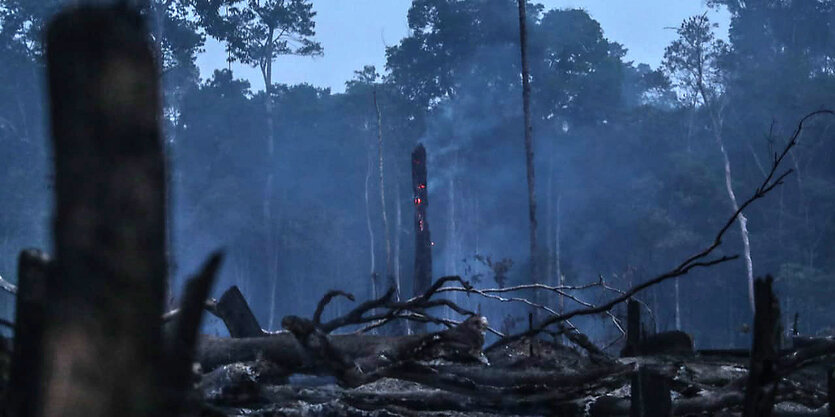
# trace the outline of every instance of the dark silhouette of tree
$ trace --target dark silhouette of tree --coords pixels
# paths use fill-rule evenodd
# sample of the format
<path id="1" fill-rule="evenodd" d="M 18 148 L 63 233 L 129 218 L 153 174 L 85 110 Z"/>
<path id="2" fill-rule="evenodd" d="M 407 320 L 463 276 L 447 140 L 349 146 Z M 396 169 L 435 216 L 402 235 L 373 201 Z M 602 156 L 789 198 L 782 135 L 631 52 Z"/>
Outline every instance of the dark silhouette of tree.
<path id="1" fill-rule="evenodd" d="M 518 10 L 519 20 L 522 84 L 523 115 L 524 123 L 524 138 L 527 186 L 528 190 L 529 237 L 531 274 L 530 280 L 533 284 L 540 282 L 537 252 L 537 229 L 535 187 L 535 176 L 533 138 L 533 128 L 531 118 L 531 98 L 530 73 L 528 60 L 527 23 L 526 0 L 518 0 Z"/>
<path id="2" fill-rule="evenodd" d="M 270 266 L 270 275 L 272 282 L 272 311 L 275 307 L 275 293 L 277 289 L 278 247 L 278 233 L 273 204 L 273 192 L 276 186 L 274 171 L 276 160 L 275 149 L 273 65 L 277 58 L 284 55 L 314 56 L 323 54 L 321 45 L 313 39 L 315 28 L 313 4 L 307 0 L 197 0 L 195 8 L 201 24 L 208 34 L 224 42 L 230 59 L 258 68 L 261 72 L 265 87 L 264 100 L 267 124 L 266 147 L 270 166 L 264 191 L 263 206 L 264 227 L 269 231 L 267 245 L 269 254 L 266 261 Z M 270 329 L 274 327 L 272 312 L 269 322 Z"/>

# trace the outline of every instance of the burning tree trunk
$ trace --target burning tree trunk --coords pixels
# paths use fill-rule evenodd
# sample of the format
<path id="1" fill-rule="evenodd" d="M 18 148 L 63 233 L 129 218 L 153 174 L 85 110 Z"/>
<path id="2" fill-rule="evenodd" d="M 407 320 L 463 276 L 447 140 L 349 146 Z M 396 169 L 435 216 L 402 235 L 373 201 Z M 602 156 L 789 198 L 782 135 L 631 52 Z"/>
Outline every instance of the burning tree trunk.
<path id="1" fill-rule="evenodd" d="M 535 190 L 535 178 L 533 148 L 533 132 L 530 109 L 530 76 L 527 55 L 526 0 L 518 0 L 520 33 L 520 45 L 522 72 L 522 85 L 525 147 L 529 210 L 529 222 L 531 277 L 531 283 L 540 282 L 537 255 L 537 239 L 536 234 L 537 228 Z"/>
<path id="2" fill-rule="evenodd" d="M 425 292 L 430 286 L 432 279 L 432 255 L 431 250 L 432 246 L 427 215 L 428 199 L 426 155 L 426 151 L 423 145 L 418 145 L 412 153 L 412 185 L 414 197 L 415 213 L 415 266 L 413 282 L 413 295 L 416 296 Z M 419 322 L 415 327 L 416 332 L 422 332 L 426 327 Z"/>
<path id="3" fill-rule="evenodd" d="M 156 67 L 139 16 L 119 9 L 85 8 L 60 15 L 50 26 L 47 33 L 47 57 L 55 167 L 55 269 L 47 281 L 46 295 L 49 301 L 44 334 L 45 375 L 42 415 L 85 416 L 146 416 L 159 402 L 156 364 L 162 354 L 161 325 L 166 274 L 165 201 L 164 170 L 159 123 L 160 106 Z"/>

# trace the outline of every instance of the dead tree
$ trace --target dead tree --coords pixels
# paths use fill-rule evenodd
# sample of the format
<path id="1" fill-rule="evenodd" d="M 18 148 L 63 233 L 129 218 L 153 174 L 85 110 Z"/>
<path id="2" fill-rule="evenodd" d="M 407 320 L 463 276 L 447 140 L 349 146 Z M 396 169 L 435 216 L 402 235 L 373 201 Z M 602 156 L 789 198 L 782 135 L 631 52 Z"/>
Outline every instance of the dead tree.
<path id="1" fill-rule="evenodd" d="M 524 127 L 524 141 L 526 160 L 526 170 L 528 191 L 529 213 L 529 225 L 531 276 L 530 280 L 533 284 L 540 282 L 537 254 L 537 229 L 535 187 L 535 177 L 533 147 L 533 129 L 531 120 L 530 101 L 530 76 L 527 52 L 527 31 L 526 0 L 518 0 L 522 75 L 522 88 Z"/>
<path id="2" fill-rule="evenodd" d="M 162 354 L 160 324 L 166 278 L 164 169 L 159 122 L 160 107 L 156 68 L 139 15 L 116 9 L 86 8 L 60 14 L 47 30 L 47 59 L 55 165 L 55 270 L 45 290 L 50 303 L 44 336 L 46 377 L 42 414 L 71 416 L 144 415 L 149 404 L 158 404 L 154 364 Z M 67 367 L 85 378 L 74 378 L 66 373 Z"/>
<path id="3" fill-rule="evenodd" d="M 43 322 L 42 355 L 43 373 L 37 387 L 30 387 L 41 400 L 38 416 L 177 416 L 190 381 L 192 361 L 203 306 L 221 259 L 216 254 L 188 285 L 171 333 L 162 334 L 162 315 L 166 285 L 165 182 L 160 116 L 158 72 L 140 14 L 122 5 L 112 7 L 81 7 L 59 14 L 47 29 L 46 43 L 55 180 L 54 265 L 48 272 L 44 290 L 46 306 Z M 29 322 L 31 317 L 19 317 L 22 322 Z"/>
<path id="4" fill-rule="evenodd" d="M 255 337 L 264 335 L 264 332 L 255 317 L 237 286 L 233 286 L 223 294 L 215 306 L 214 314 L 223 320 L 231 336 L 235 338 L 242 337 Z"/>
<path id="5" fill-rule="evenodd" d="M 745 398 L 743 416 L 748 417 L 768 417 L 772 414 L 778 379 L 777 372 L 778 346 L 780 334 L 778 330 L 780 310 L 778 302 L 772 291 L 773 278 L 769 276 L 764 279 L 759 278 L 754 282 L 755 308 L 753 342 L 752 346 L 748 380 Z"/>
<path id="6" fill-rule="evenodd" d="M 396 289 L 396 298 L 400 299 L 400 283 L 394 281 L 390 231 L 385 194 L 384 159 L 384 155 L 382 121 L 382 114 L 380 106 L 377 99 L 376 87 L 373 93 L 373 103 L 375 108 L 377 132 L 378 144 L 378 165 L 381 213 L 383 223 L 386 260 L 385 276 L 389 286 L 394 286 Z"/>
<path id="7" fill-rule="evenodd" d="M 589 306 L 547 317 L 530 330 L 513 335 L 509 335 L 485 349 L 488 350 L 512 342 L 532 337 L 546 330 L 549 326 L 566 321 L 576 316 L 603 313 L 610 311 L 613 307 L 629 299 L 643 290 L 668 280 L 688 274 L 693 269 L 709 267 L 739 258 L 738 255 L 713 256 L 715 251 L 722 243 L 725 235 L 736 221 L 739 215 L 752 204 L 768 195 L 771 191 L 782 184 L 784 179 L 794 171 L 790 169 L 783 172 L 778 172 L 783 161 L 789 153 L 797 144 L 798 138 L 804 127 L 805 123 L 817 116 L 824 115 L 835 116 L 835 111 L 829 110 L 820 110 L 811 113 L 802 118 L 795 130 L 782 150 L 775 154 L 769 171 L 750 197 L 739 205 L 738 209 L 728 218 L 716 234 L 713 241 L 707 247 L 684 260 L 675 267 L 627 290 L 609 301 L 596 306 Z"/>
<path id="8" fill-rule="evenodd" d="M 37 250 L 26 250 L 21 253 L 18 260 L 18 282 L 15 319 L 13 350 L 9 389 L 6 400 L 6 407 L 14 417 L 33 417 L 38 415 L 38 407 L 41 403 L 39 386 L 42 375 L 43 336 L 45 313 L 47 303 L 45 291 L 51 262 L 48 256 Z"/>
<path id="9" fill-rule="evenodd" d="M 422 294 L 429 289 L 432 277 L 432 244 L 427 216 L 428 198 L 427 167 L 426 149 L 420 143 L 412 153 L 412 185 L 415 210 L 415 259 L 413 285 L 413 291 L 414 297 Z M 425 327 L 419 323 L 414 326 L 415 332 L 421 332 Z"/>
<path id="10" fill-rule="evenodd" d="M 641 321 L 640 306 L 638 302 L 634 300 L 629 300 L 627 303 L 627 337 L 626 344 L 621 352 L 621 356 L 640 356 L 640 350 L 642 338 L 641 327 Z"/>
<path id="11" fill-rule="evenodd" d="M 656 373 L 644 366 L 640 366 L 638 370 L 632 375 L 631 386 L 631 400 L 630 417 L 666 417 L 672 415 L 672 406 L 669 382 L 665 376 Z"/>

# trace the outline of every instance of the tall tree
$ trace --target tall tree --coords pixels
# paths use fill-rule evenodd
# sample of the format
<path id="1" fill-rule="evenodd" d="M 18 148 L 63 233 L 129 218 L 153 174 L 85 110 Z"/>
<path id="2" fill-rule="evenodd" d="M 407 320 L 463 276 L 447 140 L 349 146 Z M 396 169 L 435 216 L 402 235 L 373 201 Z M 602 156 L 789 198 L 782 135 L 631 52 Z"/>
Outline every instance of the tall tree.
<path id="1" fill-rule="evenodd" d="M 323 50 L 321 44 L 313 39 L 315 31 L 313 4 L 308 0 L 196 0 L 195 9 L 201 24 L 208 34 L 224 42 L 230 59 L 259 68 L 265 85 L 264 101 L 267 117 L 267 133 L 266 148 L 269 159 L 269 168 L 266 180 L 263 203 L 263 217 L 268 236 L 268 262 L 271 279 L 277 280 L 278 261 L 277 256 L 277 222 L 274 218 L 272 203 L 274 183 L 274 172 L 276 165 L 275 149 L 273 63 L 282 55 L 312 56 L 321 55 Z M 276 289 L 274 284 L 271 304 L 273 310 Z M 270 312 L 270 322 L 272 328 L 274 312 Z"/>
<path id="2" fill-rule="evenodd" d="M 321 44 L 313 39 L 315 35 L 315 26 L 313 4 L 308 0 L 196 0 L 195 7 L 200 23 L 209 35 L 225 42 L 230 61 L 235 60 L 243 64 L 257 67 L 261 72 L 265 87 L 267 112 L 271 116 L 273 103 L 273 63 L 281 56 L 287 55 L 310 56 L 322 55 L 323 50 Z M 275 146 L 272 122 L 268 120 L 270 130 L 267 146 L 268 152 L 272 154 Z"/>
<path id="3" fill-rule="evenodd" d="M 720 39 L 716 39 L 712 29 L 716 27 L 705 14 L 685 19 L 677 30 L 679 37 L 665 49 L 663 65 L 670 75 L 690 98 L 696 97 L 707 113 L 711 124 L 710 128 L 722 157 L 725 187 L 733 210 L 737 211 L 739 207 L 733 187 L 733 180 L 730 160 L 723 135 L 725 102 L 722 95 L 724 86 L 721 61 L 728 53 L 729 46 Z M 747 273 L 749 300 L 752 311 L 754 307 L 754 277 L 749 234 L 746 214 L 740 213 L 737 218 L 742 240 Z"/>
<path id="4" fill-rule="evenodd" d="M 539 282 L 539 272 L 537 256 L 537 243 L 536 234 L 537 228 L 536 211 L 534 157 L 533 152 L 533 129 L 531 120 L 530 99 L 531 94 L 530 83 L 530 74 L 528 60 L 527 37 L 527 17 L 525 0 L 518 0 L 521 62 L 522 70 L 522 87 L 524 130 L 524 140 L 526 159 L 526 171 L 528 191 L 529 219 L 529 233 L 531 276 L 531 282 Z"/>

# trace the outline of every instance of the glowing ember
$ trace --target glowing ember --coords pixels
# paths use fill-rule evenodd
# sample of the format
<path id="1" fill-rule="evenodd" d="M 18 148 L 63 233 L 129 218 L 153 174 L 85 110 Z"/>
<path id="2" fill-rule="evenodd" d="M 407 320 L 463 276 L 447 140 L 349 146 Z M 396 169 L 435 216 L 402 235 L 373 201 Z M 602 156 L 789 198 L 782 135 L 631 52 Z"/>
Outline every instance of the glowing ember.
<path id="1" fill-rule="evenodd" d="M 420 205 L 422 203 L 422 199 L 420 198 L 415 198 L 415 205 Z"/>
<path id="2" fill-rule="evenodd" d="M 426 188 L 425 184 L 419 184 L 418 188 L 420 189 L 424 189 Z"/>

